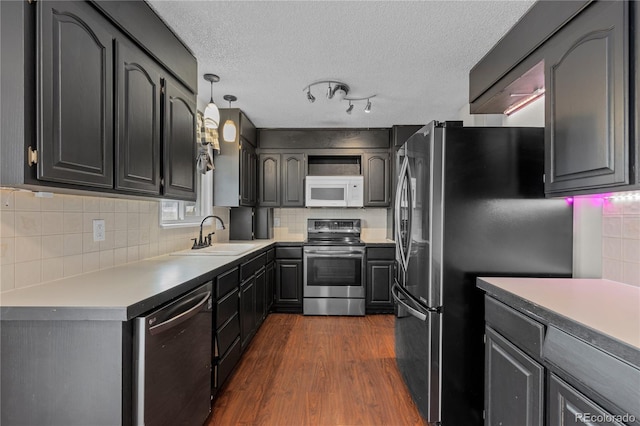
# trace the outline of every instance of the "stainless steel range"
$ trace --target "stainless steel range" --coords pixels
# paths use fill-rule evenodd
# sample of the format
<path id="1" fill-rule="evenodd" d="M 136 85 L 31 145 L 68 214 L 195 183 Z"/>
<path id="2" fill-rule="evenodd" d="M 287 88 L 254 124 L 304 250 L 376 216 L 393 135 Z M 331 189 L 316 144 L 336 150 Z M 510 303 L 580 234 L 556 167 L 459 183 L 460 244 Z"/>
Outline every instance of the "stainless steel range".
<path id="1" fill-rule="evenodd" d="M 308 236 L 304 246 L 303 265 L 304 284 L 303 293 L 303 314 L 308 315 L 365 315 L 365 250 L 364 243 L 360 240 L 361 224 L 360 219 L 308 219 Z"/>

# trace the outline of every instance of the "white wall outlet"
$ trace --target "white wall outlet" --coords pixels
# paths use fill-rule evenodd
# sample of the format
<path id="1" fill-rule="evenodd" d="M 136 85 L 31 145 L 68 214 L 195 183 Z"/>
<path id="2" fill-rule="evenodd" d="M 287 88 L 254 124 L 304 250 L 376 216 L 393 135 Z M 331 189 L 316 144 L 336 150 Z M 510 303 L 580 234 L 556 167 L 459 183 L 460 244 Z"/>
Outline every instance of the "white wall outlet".
<path id="1" fill-rule="evenodd" d="M 96 242 L 101 241 L 105 241 L 105 235 L 106 231 L 105 220 L 103 219 L 97 219 L 93 220 L 93 241 Z"/>
<path id="2" fill-rule="evenodd" d="M 279 227 L 280 225 L 280 219 L 279 217 L 275 217 L 273 220 L 273 224 L 275 227 Z"/>

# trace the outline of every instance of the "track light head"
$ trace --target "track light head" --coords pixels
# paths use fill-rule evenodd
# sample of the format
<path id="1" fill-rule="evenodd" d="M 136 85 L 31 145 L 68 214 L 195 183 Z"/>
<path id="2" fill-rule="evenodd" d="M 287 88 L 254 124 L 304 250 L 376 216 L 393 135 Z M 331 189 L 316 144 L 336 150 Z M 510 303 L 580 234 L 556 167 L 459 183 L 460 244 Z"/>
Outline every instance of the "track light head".
<path id="1" fill-rule="evenodd" d="M 354 106 L 351 102 L 350 100 L 349 102 L 349 106 L 346 111 L 347 114 L 351 114 L 354 107 Z"/>
<path id="2" fill-rule="evenodd" d="M 307 93 L 307 98 L 310 103 L 316 102 L 315 101 L 316 99 L 310 91 L 310 87 L 309 86 Z"/>
<path id="3" fill-rule="evenodd" d="M 369 99 L 368 98 L 367 103 L 364 110 L 365 113 L 370 113 L 371 109 L 371 103 Z"/>
<path id="4" fill-rule="evenodd" d="M 334 95 L 334 92 L 331 86 L 331 84 L 329 81 L 328 86 L 327 93 L 327 97 L 328 99 L 332 99 Z"/>

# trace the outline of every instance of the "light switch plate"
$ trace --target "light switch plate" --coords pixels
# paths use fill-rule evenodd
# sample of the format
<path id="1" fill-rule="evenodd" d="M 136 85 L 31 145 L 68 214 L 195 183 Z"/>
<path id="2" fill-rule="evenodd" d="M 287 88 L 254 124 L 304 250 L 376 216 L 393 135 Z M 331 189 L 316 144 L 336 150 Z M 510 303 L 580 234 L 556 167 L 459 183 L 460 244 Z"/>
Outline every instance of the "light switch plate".
<path id="1" fill-rule="evenodd" d="M 105 241 L 105 235 L 106 231 L 105 220 L 103 219 L 96 219 L 94 220 L 93 221 L 93 240 L 94 242 Z"/>

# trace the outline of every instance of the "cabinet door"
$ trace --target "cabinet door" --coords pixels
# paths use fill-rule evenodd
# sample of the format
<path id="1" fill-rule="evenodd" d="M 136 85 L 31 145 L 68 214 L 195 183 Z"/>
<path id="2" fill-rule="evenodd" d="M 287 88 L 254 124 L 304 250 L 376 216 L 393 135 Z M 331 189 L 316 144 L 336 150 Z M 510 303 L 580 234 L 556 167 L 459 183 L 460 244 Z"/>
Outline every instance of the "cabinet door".
<path id="1" fill-rule="evenodd" d="M 164 86 L 164 103 L 163 168 L 163 194 L 167 196 L 181 199 L 196 200 L 195 173 L 195 165 L 197 145 L 196 136 L 196 110 L 195 95 L 191 94 L 178 83 L 171 79 L 165 79 Z"/>
<path id="2" fill-rule="evenodd" d="M 257 159 L 254 147 L 246 141 L 241 139 L 240 154 L 240 168 L 239 172 L 240 180 L 240 205 L 245 206 L 255 206 L 256 202 L 256 175 Z"/>
<path id="3" fill-rule="evenodd" d="M 393 300 L 391 294 L 391 289 L 394 279 L 394 260 L 377 260 L 367 262 L 367 288 L 366 299 L 367 309 L 371 311 L 386 311 L 393 312 Z"/>
<path id="4" fill-rule="evenodd" d="M 255 298 L 256 294 L 255 289 L 256 278 L 253 276 L 242 284 L 241 288 L 240 303 L 240 316 L 241 338 L 241 346 L 244 351 L 254 333 L 255 326 L 255 310 L 256 302 Z"/>
<path id="5" fill-rule="evenodd" d="M 160 116 L 161 79 L 159 67 L 140 50 L 125 42 L 118 42 L 116 46 L 117 88 L 116 151 L 116 189 L 156 195 L 160 194 L 160 133 L 161 129 Z"/>
<path id="6" fill-rule="evenodd" d="M 281 207 L 303 207 L 305 203 L 304 194 L 304 181 L 305 173 L 304 154 L 282 154 L 282 189 L 281 193 L 282 198 Z"/>
<path id="7" fill-rule="evenodd" d="M 276 272 L 275 266 L 275 262 L 271 262 L 266 265 L 266 293 L 265 310 L 267 314 L 270 311 L 274 301 L 275 284 Z"/>
<path id="8" fill-rule="evenodd" d="M 584 395 L 566 383 L 554 374 L 550 374 L 548 402 L 549 406 L 549 426 L 556 426 L 603 425 L 622 425 L 622 423 L 614 420 L 608 421 L 614 417 Z"/>
<path id="9" fill-rule="evenodd" d="M 486 326 L 485 361 L 485 426 L 501 425 L 542 426 L 544 422 L 543 409 L 543 367 L 491 328 Z"/>
<path id="10" fill-rule="evenodd" d="M 290 308 L 294 310 L 302 310 L 302 260 L 276 260 L 276 288 L 274 304 L 280 308 Z"/>
<path id="11" fill-rule="evenodd" d="M 551 39 L 545 61 L 546 107 L 546 193 L 598 188 L 629 183 L 628 106 L 629 88 L 627 70 L 629 65 L 627 31 L 625 21 L 629 2 L 596 2 L 567 25 Z"/>
<path id="12" fill-rule="evenodd" d="M 364 195 L 364 207 L 385 207 L 389 206 L 390 198 L 390 164 L 389 153 L 365 153 L 363 156 Z"/>
<path id="13" fill-rule="evenodd" d="M 266 271 L 267 270 L 263 269 L 256 274 L 255 295 L 256 300 L 255 307 L 255 325 L 256 331 L 262 323 L 266 315 Z"/>
<path id="14" fill-rule="evenodd" d="M 280 207 L 280 154 L 260 154 L 259 159 L 258 190 L 258 205 L 265 207 Z"/>
<path id="15" fill-rule="evenodd" d="M 48 2 L 38 2 L 39 81 L 38 142 L 39 159 L 37 170 L 37 179 L 103 188 L 113 188 L 113 35 L 115 30 L 88 4 L 79 2 Z"/>

